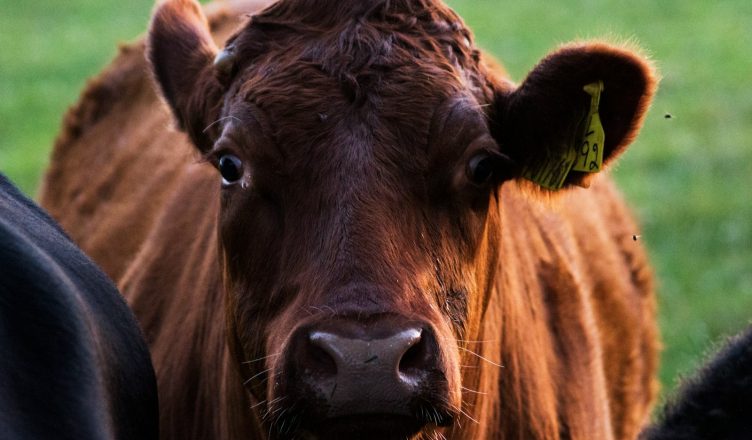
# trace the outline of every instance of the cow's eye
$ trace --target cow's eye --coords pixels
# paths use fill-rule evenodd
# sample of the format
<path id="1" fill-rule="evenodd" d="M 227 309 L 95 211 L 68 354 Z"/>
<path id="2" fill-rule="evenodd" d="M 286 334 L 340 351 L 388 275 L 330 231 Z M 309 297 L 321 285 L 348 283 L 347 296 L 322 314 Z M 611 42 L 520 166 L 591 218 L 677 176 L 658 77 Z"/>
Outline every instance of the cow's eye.
<path id="1" fill-rule="evenodd" d="M 505 155 L 496 152 L 482 151 L 475 155 L 468 161 L 467 170 L 468 179 L 474 184 L 478 186 L 484 186 L 492 182 L 500 183 L 504 179 L 510 178 L 514 167 L 514 162 Z"/>
<path id="2" fill-rule="evenodd" d="M 491 154 L 483 152 L 472 157 L 468 163 L 468 177 L 475 185 L 484 185 L 492 180 L 499 164 L 499 158 Z"/>
<path id="3" fill-rule="evenodd" d="M 218 168 L 221 175 L 223 185 L 229 185 L 238 182 L 242 176 L 242 162 L 238 157 L 230 154 L 226 154 L 221 156 L 218 162 Z"/>

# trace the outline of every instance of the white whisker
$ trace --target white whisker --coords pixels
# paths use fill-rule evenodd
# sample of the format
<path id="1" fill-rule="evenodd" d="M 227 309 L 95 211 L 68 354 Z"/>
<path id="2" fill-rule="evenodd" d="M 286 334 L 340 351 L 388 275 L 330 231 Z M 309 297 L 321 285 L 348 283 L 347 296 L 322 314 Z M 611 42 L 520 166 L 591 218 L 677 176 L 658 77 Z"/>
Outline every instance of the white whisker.
<path id="1" fill-rule="evenodd" d="M 479 425 L 479 422 L 463 410 L 461 409 L 463 408 L 458 408 L 459 412 L 474 423 Z"/>
<path id="2" fill-rule="evenodd" d="M 455 341 L 463 343 L 487 343 L 498 342 L 498 340 L 491 339 L 487 340 L 470 340 L 458 339 Z"/>
<path id="3" fill-rule="evenodd" d="M 257 377 L 267 373 L 272 370 L 270 369 L 266 369 L 256 374 L 245 381 L 243 383 L 244 386 Z"/>
<path id="4" fill-rule="evenodd" d="M 461 386 L 462 389 L 468 392 L 475 394 L 482 395 L 486 395 L 487 393 L 475 390 Z"/>
<path id="5" fill-rule="evenodd" d="M 241 364 L 249 364 L 261 361 L 272 357 L 278 356 L 282 353 L 280 352 L 272 354 L 271 354 L 252 360 L 242 362 Z"/>
<path id="6" fill-rule="evenodd" d="M 474 352 L 471 350 L 462 347 L 458 347 L 462 350 L 473 355 L 474 355 L 490 364 L 500 368 L 505 368 L 504 366 L 489 359 L 479 354 Z"/>
<path id="7" fill-rule="evenodd" d="M 234 116 L 230 115 L 218 119 L 210 124 L 202 130 L 202 133 L 207 133 L 205 132 L 211 128 L 211 127 L 224 120 L 229 119 L 234 119 L 239 122 L 241 122 L 239 118 L 238 118 Z"/>

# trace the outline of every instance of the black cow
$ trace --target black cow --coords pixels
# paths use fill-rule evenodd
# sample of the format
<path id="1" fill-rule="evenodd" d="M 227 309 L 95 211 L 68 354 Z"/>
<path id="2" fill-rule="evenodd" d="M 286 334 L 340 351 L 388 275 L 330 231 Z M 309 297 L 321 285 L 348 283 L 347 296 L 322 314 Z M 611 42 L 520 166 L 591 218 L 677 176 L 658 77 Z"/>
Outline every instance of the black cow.
<path id="1" fill-rule="evenodd" d="M 702 439 L 723 440 L 739 440 L 752 438 L 752 325 L 741 334 L 733 338 L 693 377 L 685 381 L 678 394 L 664 409 L 659 421 L 641 435 L 640 440 L 698 440 Z"/>
<path id="2" fill-rule="evenodd" d="M 112 282 L 73 244 L 62 230 L 48 215 L 16 189 L 4 176 L 0 175 L 0 436 L 3 440 L 22 439 L 156 439 L 158 431 L 158 416 L 156 382 L 148 350 L 134 317 Z"/>

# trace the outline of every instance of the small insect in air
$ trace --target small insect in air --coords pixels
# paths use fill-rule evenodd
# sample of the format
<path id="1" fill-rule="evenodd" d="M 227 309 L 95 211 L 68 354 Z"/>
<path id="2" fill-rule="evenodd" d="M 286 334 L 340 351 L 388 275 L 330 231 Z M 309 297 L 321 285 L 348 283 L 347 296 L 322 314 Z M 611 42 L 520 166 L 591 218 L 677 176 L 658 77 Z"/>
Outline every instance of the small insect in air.
<path id="1" fill-rule="evenodd" d="M 641 235 L 632 235 L 633 242 L 634 241 L 636 241 L 641 238 Z"/>
<path id="2" fill-rule="evenodd" d="M 670 113 L 665 113 L 664 116 L 665 119 L 672 119 L 673 117 L 674 116 Z"/>

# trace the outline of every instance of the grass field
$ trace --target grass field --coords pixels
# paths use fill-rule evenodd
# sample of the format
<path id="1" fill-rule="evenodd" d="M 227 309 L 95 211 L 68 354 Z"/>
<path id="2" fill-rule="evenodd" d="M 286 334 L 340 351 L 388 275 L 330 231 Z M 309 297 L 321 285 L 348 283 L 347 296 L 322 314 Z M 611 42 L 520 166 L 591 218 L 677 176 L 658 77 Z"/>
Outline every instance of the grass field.
<path id="1" fill-rule="evenodd" d="M 642 238 L 650 250 L 659 280 L 660 319 L 665 345 L 661 374 L 665 388 L 671 389 L 678 374 L 688 371 L 721 336 L 739 331 L 752 317 L 752 1 L 740 0 L 710 2 L 682 0 L 624 2 L 585 0 L 566 2 L 503 2 L 488 0 L 456 0 L 450 1 L 475 31 L 479 44 L 499 57 L 517 81 L 550 49 L 569 40 L 598 37 L 636 41 L 651 54 L 664 80 L 641 135 L 614 173 L 643 224 Z M 153 1 L 75 0 L 38 0 L 31 2 L 0 0 L 0 169 L 33 195 L 64 111 L 75 100 L 86 78 L 96 73 L 114 55 L 117 42 L 135 39 L 145 28 Z"/>

